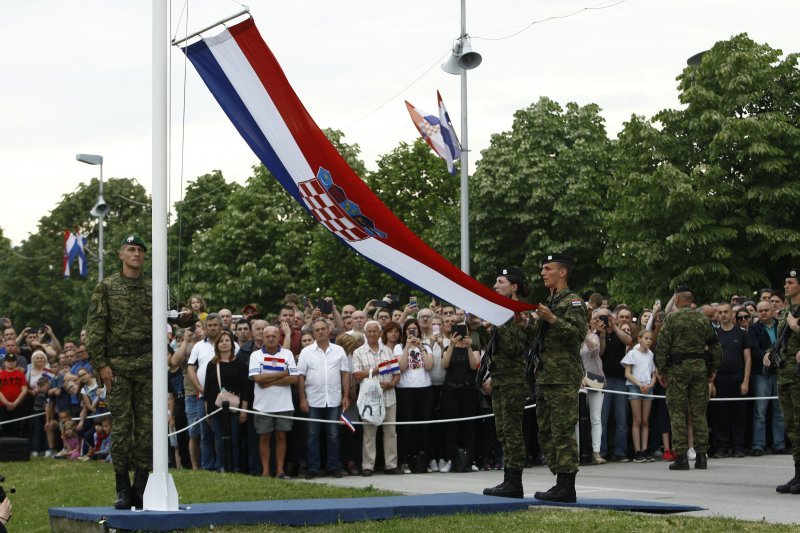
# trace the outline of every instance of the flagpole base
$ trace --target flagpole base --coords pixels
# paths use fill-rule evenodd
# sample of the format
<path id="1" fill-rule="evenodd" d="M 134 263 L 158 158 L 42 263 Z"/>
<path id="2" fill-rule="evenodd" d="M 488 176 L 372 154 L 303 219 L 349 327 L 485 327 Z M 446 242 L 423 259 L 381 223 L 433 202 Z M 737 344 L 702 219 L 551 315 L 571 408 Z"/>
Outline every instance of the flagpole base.
<path id="1" fill-rule="evenodd" d="M 144 510 L 155 511 L 175 511 L 179 510 L 178 503 L 178 493 L 171 474 L 167 473 L 150 473 L 144 494 L 143 503 Z"/>

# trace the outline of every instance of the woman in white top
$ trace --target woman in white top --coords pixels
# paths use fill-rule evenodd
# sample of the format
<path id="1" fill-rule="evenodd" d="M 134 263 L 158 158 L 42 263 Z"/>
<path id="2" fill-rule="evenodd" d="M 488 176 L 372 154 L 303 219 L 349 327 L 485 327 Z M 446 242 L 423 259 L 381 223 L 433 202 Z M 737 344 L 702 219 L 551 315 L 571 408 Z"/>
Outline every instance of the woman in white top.
<path id="1" fill-rule="evenodd" d="M 433 388 L 429 372 L 433 366 L 433 358 L 430 346 L 422 340 L 420 326 L 416 319 L 410 319 L 404 323 L 400 344 L 396 345 L 394 353 L 397 357 L 401 372 L 400 380 L 396 387 L 397 401 L 397 421 L 428 421 L 432 419 L 433 405 Z M 428 424 L 418 424 L 416 425 L 399 425 L 398 430 L 398 461 L 402 463 L 407 474 L 411 472 L 408 466 L 413 458 L 421 454 L 427 456 L 428 445 Z M 427 457 L 423 463 L 428 466 Z M 413 442 L 409 437 L 413 433 Z M 422 462 L 420 456 L 417 462 Z"/>

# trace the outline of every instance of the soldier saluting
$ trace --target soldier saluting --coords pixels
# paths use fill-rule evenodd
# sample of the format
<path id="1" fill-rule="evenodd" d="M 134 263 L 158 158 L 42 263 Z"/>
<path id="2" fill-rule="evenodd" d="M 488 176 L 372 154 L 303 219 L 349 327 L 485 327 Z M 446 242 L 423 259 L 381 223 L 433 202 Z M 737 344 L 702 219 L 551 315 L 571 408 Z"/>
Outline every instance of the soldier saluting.
<path id="1" fill-rule="evenodd" d="M 792 445 L 792 454 L 794 462 L 794 477 L 787 482 L 776 487 L 776 492 L 785 493 L 800 494 L 800 372 L 800 322 L 800 283 L 798 279 L 800 269 L 794 268 L 785 273 L 784 279 L 785 296 L 788 304 L 781 312 L 778 328 L 778 338 L 776 343 L 764 357 L 763 364 L 769 368 L 774 361 L 777 365 L 778 394 L 786 425 L 786 430 Z"/>
<path id="2" fill-rule="evenodd" d="M 551 295 L 546 304 L 539 304 L 537 312 L 540 319 L 536 326 L 536 353 L 539 359 L 535 370 L 537 413 L 539 432 L 539 441 L 551 472 L 557 476 L 556 485 L 543 492 L 536 492 L 534 497 L 539 500 L 555 502 L 576 502 L 575 482 L 579 463 L 578 450 L 574 430 L 578 420 L 578 392 L 584 374 L 579 350 L 587 329 L 587 311 L 583 300 L 567 286 L 572 267 L 571 261 L 564 254 L 554 253 L 545 256 L 542 261 L 541 276 Z"/>
<path id="3" fill-rule="evenodd" d="M 670 470 L 688 470 L 690 466 L 688 461 L 687 410 L 691 413 L 694 435 L 694 445 L 696 452 L 695 469 L 707 469 L 708 429 L 706 414 L 709 398 L 709 385 L 713 381 L 722 358 L 722 350 L 712 326 L 706 317 L 692 308 L 693 294 L 689 287 L 682 285 L 675 289 L 675 306 L 679 309 L 667 316 L 659 334 L 655 354 L 655 361 L 660 381 L 666 388 L 666 401 L 673 432 L 673 446 L 676 453 L 676 460 L 668 466 Z"/>

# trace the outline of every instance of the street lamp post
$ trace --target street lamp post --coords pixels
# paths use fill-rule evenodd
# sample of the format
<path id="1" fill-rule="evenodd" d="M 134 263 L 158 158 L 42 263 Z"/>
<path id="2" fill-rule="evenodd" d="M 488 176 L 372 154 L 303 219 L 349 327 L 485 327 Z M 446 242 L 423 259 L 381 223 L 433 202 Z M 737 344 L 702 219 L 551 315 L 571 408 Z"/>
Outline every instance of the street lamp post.
<path id="1" fill-rule="evenodd" d="M 76 154 L 76 160 L 91 165 L 99 165 L 100 169 L 99 194 L 95 205 L 90 212 L 91 215 L 98 218 L 99 228 L 98 273 L 98 281 L 102 281 L 104 277 L 104 215 L 108 212 L 109 208 L 104 199 L 103 194 L 103 157 L 100 155 L 86 154 Z"/>
<path id="2" fill-rule="evenodd" d="M 461 33 L 454 45 L 451 57 L 441 66 L 445 72 L 456 75 L 460 75 L 461 101 L 461 131 L 460 174 L 461 191 L 460 196 L 461 212 L 461 269 L 468 275 L 470 271 L 469 228 L 469 196 L 468 173 L 468 138 L 467 115 L 467 71 L 475 68 L 480 65 L 482 58 L 477 52 L 472 51 L 470 39 L 466 31 L 466 17 L 465 6 L 466 0 L 461 0 Z"/>

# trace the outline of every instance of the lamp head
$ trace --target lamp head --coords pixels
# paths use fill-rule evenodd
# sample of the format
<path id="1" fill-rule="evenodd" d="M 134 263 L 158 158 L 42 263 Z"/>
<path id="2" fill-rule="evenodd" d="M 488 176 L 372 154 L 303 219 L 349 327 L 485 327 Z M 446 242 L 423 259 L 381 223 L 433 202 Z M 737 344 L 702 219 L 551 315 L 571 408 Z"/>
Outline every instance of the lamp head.
<path id="1" fill-rule="evenodd" d="M 86 154 L 76 154 L 76 160 L 87 164 L 94 165 L 103 165 L 103 159 L 102 155 Z"/>

